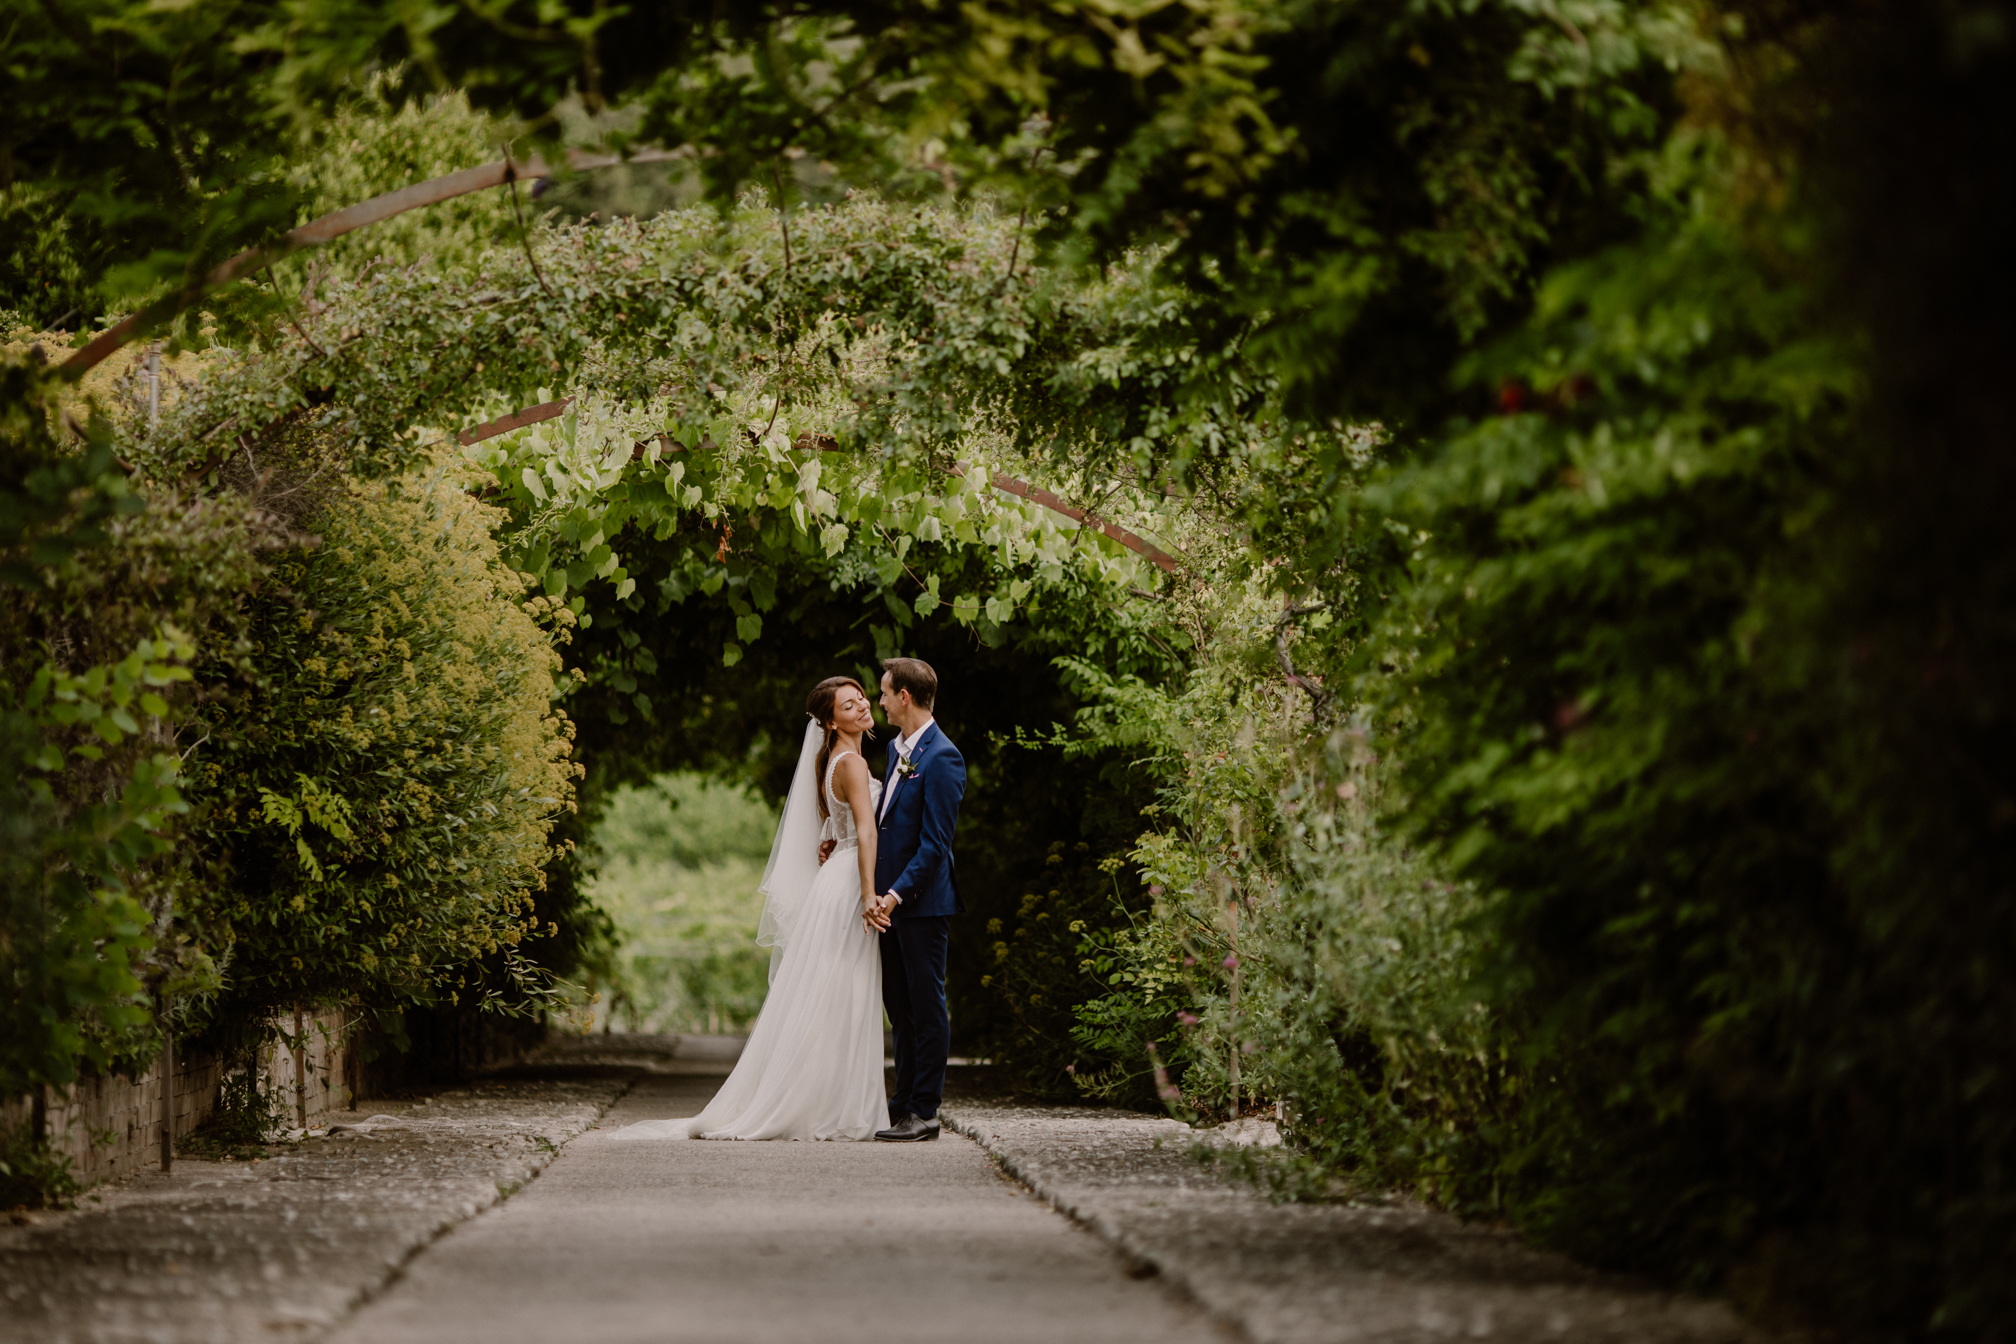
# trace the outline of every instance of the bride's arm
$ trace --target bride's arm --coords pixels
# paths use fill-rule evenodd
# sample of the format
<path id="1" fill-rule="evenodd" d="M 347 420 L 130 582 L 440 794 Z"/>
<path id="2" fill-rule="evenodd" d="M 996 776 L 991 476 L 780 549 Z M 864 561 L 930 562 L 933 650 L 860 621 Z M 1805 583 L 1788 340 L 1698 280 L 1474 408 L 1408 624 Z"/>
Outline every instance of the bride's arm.
<path id="1" fill-rule="evenodd" d="M 866 910 L 879 896 L 875 889 L 874 878 L 878 832 L 872 808 L 871 776 L 865 760 L 857 754 L 843 758 L 836 770 L 836 792 L 849 807 L 854 819 L 858 841 L 857 856 L 861 877 L 861 899 Z"/>

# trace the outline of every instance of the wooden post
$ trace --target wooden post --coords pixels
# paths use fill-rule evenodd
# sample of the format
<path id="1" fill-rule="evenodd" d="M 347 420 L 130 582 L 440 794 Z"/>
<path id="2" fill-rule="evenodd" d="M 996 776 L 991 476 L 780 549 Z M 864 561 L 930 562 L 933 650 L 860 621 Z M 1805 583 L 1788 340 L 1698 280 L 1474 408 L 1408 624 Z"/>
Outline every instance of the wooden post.
<path id="1" fill-rule="evenodd" d="M 164 1043 L 160 1066 L 162 1075 L 162 1105 L 159 1164 L 163 1173 L 172 1171 L 175 1121 L 174 1106 L 176 1067 L 175 1037 L 166 1014 L 166 1002 L 165 995 L 160 1001 Z"/>
<path id="2" fill-rule="evenodd" d="M 1238 1014 L 1241 965 L 1238 956 L 1238 901 L 1235 893 L 1229 907 L 1231 938 L 1231 972 L 1228 1002 L 1228 1034 L 1230 1041 L 1229 1077 L 1231 1098 L 1229 1120 L 1236 1123 L 1239 1118 L 1239 1099 L 1241 1086 L 1240 1057 L 1240 1043 L 1238 1037 Z"/>
<path id="3" fill-rule="evenodd" d="M 363 1061 L 362 1057 L 363 1029 L 361 1021 L 353 1021 L 350 1011 L 345 1012 L 346 1052 L 346 1073 L 348 1081 L 346 1104 L 350 1110 L 358 1110 L 363 1088 Z"/>
<path id="4" fill-rule="evenodd" d="M 307 1110 L 306 1101 L 307 1085 L 305 1051 L 305 1040 L 302 1009 L 297 1006 L 294 1010 L 293 1019 L 294 1031 L 292 1044 L 295 1076 L 297 1127 L 306 1130 Z"/>

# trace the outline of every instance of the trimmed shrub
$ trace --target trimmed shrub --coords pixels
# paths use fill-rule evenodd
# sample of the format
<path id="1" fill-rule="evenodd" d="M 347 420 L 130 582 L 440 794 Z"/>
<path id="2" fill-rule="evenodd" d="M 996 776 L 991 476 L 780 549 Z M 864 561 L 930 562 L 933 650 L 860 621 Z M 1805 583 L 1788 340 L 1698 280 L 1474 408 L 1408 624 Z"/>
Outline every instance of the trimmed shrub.
<path id="1" fill-rule="evenodd" d="M 188 838 L 212 880 L 193 905 L 227 955 L 225 1003 L 237 1012 L 342 1001 L 386 1008 L 411 1003 L 502 1003 L 542 990 L 521 945 L 554 931 L 530 917 L 555 848 L 548 840 L 555 818 L 572 807 L 571 726 L 553 704 L 560 663 L 545 624 L 572 622 L 555 598 L 525 597 L 523 580 L 503 563 L 489 529 L 498 515 L 438 473 L 340 491 L 311 518 L 322 544 L 284 556 L 251 624 L 250 672 L 216 708 L 216 735 L 198 755 Z"/>

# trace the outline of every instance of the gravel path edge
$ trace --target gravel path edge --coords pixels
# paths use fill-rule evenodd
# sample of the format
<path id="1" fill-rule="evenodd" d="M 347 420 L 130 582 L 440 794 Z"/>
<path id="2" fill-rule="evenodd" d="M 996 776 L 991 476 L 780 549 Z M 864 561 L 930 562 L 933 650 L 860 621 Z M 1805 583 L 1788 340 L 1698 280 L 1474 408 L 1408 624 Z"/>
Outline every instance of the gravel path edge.
<path id="1" fill-rule="evenodd" d="M 954 1108 L 943 1108 L 939 1114 L 948 1129 L 975 1142 L 1007 1173 L 1051 1207 L 1109 1244 L 1122 1258 L 1130 1275 L 1137 1278 L 1158 1277 L 1168 1286 L 1246 1341 L 1254 1338 L 1239 1315 L 1212 1300 L 1177 1261 L 1088 1202 L 1074 1197 L 1065 1187 L 1047 1180 L 1043 1172 L 1021 1159 L 983 1120 L 962 1118 Z M 1172 1119 L 1168 1124 L 1171 1135 L 1188 1135 L 1188 1129 Z"/>
<path id="2" fill-rule="evenodd" d="M 1760 1344 L 1767 1336 L 1719 1300 L 1676 1292 L 1635 1277 L 1605 1273 L 1530 1246 L 1508 1229 L 1469 1223 L 1406 1198 L 1279 1205 L 1197 1161 L 1191 1152 L 1202 1135 L 1173 1119 L 1138 1113 L 1036 1105 L 978 1097 L 956 1099 L 939 1113 L 949 1128 L 979 1145 L 1011 1179 L 1110 1246 L 1138 1277 L 1156 1276 L 1249 1344 L 1432 1344 L 1457 1339 L 1493 1339 L 1509 1344 Z"/>

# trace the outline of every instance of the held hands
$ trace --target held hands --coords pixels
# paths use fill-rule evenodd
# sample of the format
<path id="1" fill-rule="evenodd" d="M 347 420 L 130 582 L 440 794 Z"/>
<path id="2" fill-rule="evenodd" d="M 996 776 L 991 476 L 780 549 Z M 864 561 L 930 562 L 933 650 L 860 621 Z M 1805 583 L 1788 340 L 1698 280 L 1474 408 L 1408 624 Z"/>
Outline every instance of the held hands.
<path id="1" fill-rule="evenodd" d="M 864 930 L 872 934 L 887 931 L 896 902 L 890 896 L 883 896 L 864 899 L 863 918 Z"/>
<path id="2" fill-rule="evenodd" d="M 822 867 L 837 846 L 837 839 L 826 839 L 821 842 L 818 851 L 818 862 Z"/>

